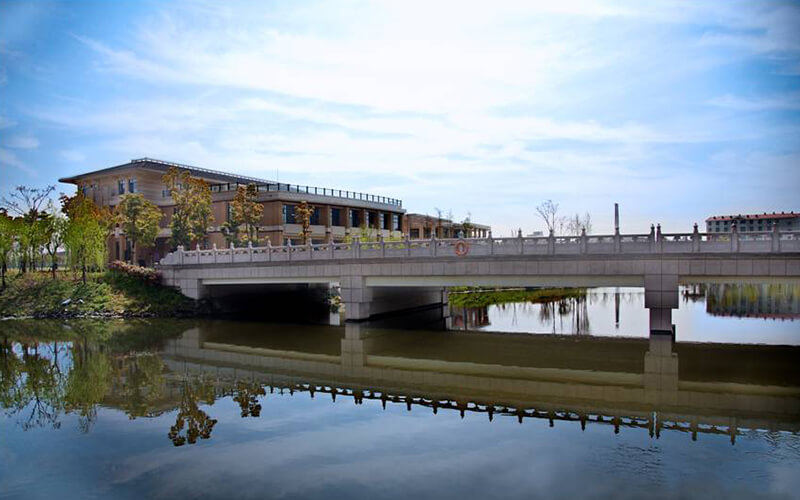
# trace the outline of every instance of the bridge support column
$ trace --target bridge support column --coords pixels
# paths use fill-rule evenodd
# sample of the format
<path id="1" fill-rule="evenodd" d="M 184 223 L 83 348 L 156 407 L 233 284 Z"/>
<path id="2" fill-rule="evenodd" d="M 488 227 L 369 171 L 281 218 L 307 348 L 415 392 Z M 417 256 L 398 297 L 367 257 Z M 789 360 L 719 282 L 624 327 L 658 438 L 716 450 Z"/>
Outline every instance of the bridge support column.
<path id="1" fill-rule="evenodd" d="M 672 334 L 655 333 L 651 332 L 649 350 L 645 354 L 644 365 L 643 384 L 648 402 L 653 403 L 660 403 L 677 404 L 678 379 L 678 354 L 671 351 L 674 341 Z"/>
<path id="2" fill-rule="evenodd" d="M 649 309 L 650 323 L 650 334 L 661 334 L 672 335 L 673 330 L 672 325 L 671 311 L 678 308 L 678 276 L 670 274 L 653 274 L 645 276 L 645 307 Z"/>
<path id="3" fill-rule="evenodd" d="M 340 281 L 342 301 L 345 307 L 345 317 L 346 321 L 362 321 L 368 319 L 371 315 L 372 293 L 372 289 L 366 286 L 363 276 L 344 276 Z"/>

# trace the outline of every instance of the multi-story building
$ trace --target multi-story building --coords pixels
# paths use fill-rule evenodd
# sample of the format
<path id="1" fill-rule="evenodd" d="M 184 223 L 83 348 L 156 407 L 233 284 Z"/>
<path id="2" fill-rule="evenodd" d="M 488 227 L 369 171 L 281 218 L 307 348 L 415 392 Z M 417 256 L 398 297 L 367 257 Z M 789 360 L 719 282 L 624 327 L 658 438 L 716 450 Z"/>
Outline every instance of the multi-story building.
<path id="1" fill-rule="evenodd" d="M 214 221 L 204 245 L 221 247 L 227 244 L 221 228 L 230 215 L 230 206 L 239 185 L 256 184 L 258 192 L 258 200 L 264 207 L 258 238 L 267 239 L 274 245 L 281 245 L 290 240 L 297 245 L 302 239 L 302 225 L 294 218 L 294 207 L 304 200 L 314 209 L 311 219 L 311 234 L 314 242 L 321 242 L 331 237 L 334 241 L 342 241 L 349 235 L 359 235 L 363 227 L 370 228 L 373 235 L 381 234 L 385 237 L 400 237 L 405 233 L 403 224 L 405 211 L 400 200 L 387 197 L 336 189 L 286 184 L 142 157 L 124 164 L 60 179 L 60 182 L 75 184 L 90 199 L 100 206 L 114 209 L 124 194 L 139 193 L 159 207 L 164 213 L 155 247 L 150 249 L 136 249 L 136 256 L 129 255 L 131 246 L 118 228 L 109 240 L 109 258 L 151 262 L 157 260 L 171 250 L 169 225 L 174 209 L 174 202 L 162 178 L 171 167 L 175 167 L 209 183 L 212 196 L 212 210 Z"/>
<path id="2" fill-rule="evenodd" d="M 796 231 L 800 230 L 800 213 L 791 212 L 771 213 L 756 214 L 713 216 L 706 219 L 706 233 L 724 233 L 731 232 L 733 224 L 735 224 L 739 232 L 750 232 L 771 231 L 775 224 L 780 231 Z"/>
<path id="3" fill-rule="evenodd" d="M 406 225 L 410 239 L 429 239 L 434 234 L 439 238 L 455 238 L 463 235 L 463 237 L 487 237 L 491 230 L 491 226 L 473 223 L 466 225 L 462 222 L 455 222 L 445 218 L 415 213 L 411 213 L 406 216 Z"/>

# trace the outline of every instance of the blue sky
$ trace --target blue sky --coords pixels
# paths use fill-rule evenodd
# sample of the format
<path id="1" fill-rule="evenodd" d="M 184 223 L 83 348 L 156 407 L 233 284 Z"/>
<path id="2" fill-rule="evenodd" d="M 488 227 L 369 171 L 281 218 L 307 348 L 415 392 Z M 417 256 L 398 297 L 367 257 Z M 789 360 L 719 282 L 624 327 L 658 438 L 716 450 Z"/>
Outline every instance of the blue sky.
<path id="1" fill-rule="evenodd" d="M 175 2 L 119 1 L 25 2 L 2 0 L 0 4 L 0 191 L 6 193 L 18 184 L 37 186 L 56 184 L 59 176 L 97 169 L 145 156 L 290 182 L 362 191 L 401 198 L 409 211 L 435 214 L 435 208 L 493 226 L 500 237 L 521 226 L 525 233 L 544 228 L 534 208 L 547 198 L 559 202 L 562 214 L 591 212 L 596 232 L 609 232 L 613 226 L 613 202 L 620 202 L 623 231 L 647 231 L 651 222 L 661 222 L 667 232 L 689 231 L 692 223 L 713 214 L 800 209 L 800 2 L 582 2 L 464 2 Z"/>

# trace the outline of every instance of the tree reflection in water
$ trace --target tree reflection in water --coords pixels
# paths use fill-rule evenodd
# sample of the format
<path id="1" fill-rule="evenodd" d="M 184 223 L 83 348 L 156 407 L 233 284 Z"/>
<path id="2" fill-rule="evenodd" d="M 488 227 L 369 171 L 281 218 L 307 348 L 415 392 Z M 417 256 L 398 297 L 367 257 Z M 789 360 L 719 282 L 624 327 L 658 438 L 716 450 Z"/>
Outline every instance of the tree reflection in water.
<path id="1" fill-rule="evenodd" d="M 19 416 L 18 423 L 24 430 L 40 427 L 60 428 L 63 415 L 77 415 L 79 430 L 88 432 L 96 419 L 98 405 L 103 404 L 120 408 L 131 418 L 157 414 L 156 406 L 165 398 L 164 364 L 156 353 L 164 339 L 173 337 L 181 333 L 185 327 L 168 323 L 157 331 L 146 322 L 78 321 L 67 323 L 38 320 L 36 321 L 4 321 L 4 330 L 0 345 L 0 411 L 7 416 Z"/>
<path id="2" fill-rule="evenodd" d="M 195 444 L 198 438 L 203 439 L 209 439 L 217 420 L 212 418 L 198 406 L 198 401 L 205 399 L 206 404 L 213 404 L 215 398 L 213 385 L 206 382 L 204 378 L 198 377 L 193 380 L 185 380 L 182 387 L 182 397 L 175 423 L 170 429 L 168 436 L 176 447 L 186 444 Z"/>
<path id="3" fill-rule="evenodd" d="M 259 383 L 253 382 L 239 381 L 236 385 L 236 389 L 233 398 L 240 406 L 242 418 L 251 417 L 259 417 L 261 412 L 262 406 L 258 400 L 258 396 L 266 396 L 265 388 Z"/>

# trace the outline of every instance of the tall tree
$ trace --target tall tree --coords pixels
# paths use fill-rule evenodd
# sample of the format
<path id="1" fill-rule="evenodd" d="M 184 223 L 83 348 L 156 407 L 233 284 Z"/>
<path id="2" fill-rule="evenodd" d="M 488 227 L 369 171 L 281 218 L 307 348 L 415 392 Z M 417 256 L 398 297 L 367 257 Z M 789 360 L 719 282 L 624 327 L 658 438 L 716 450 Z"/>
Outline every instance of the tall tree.
<path id="1" fill-rule="evenodd" d="M 592 226 L 591 217 L 588 211 L 582 218 L 578 213 L 569 218 L 567 225 L 567 229 L 570 234 L 580 235 L 585 228 L 586 234 L 591 234 L 592 230 Z"/>
<path id="2" fill-rule="evenodd" d="M 308 244 L 311 238 L 311 232 L 310 225 L 311 217 L 314 211 L 314 209 L 305 201 L 301 201 L 294 209 L 295 219 L 300 222 L 302 228 L 303 244 Z"/>
<path id="3" fill-rule="evenodd" d="M 7 271 L 15 245 L 20 233 L 21 227 L 19 220 L 11 217 L 4 211 L 0 211 L 0 273 L 2 276 L 2 289 L 6 289 L 6 275 Z"/>
<path id="4" fill-rule="evenodd" d="M 20 246 L 21 268 L 22 272 L 35 265 L 37 251 L 41 252 L 44 242 L 43 228 L 40 218 L 45 204 L 55 190 L 55 186 L 47 186 L 43 188 L 30 188 L 26 186 L 17 186 L 14 191 L 0 200 L 0 205 L 9 212 L 21 217 L 23 226 L 17 242 Z"/>
<path id="5" fill-rule="evenodd" d="M 123 195 L 115 211 L 116 219 L 126 237 L 132 244 L 132 260 L 135 260 L 136 249 L 140 247 L 153 247 L 159 231 L 159 223 L 163 215 L 159 208 L 139 193 Z"/>
<path id="6" fill-rule="evenodd" d="M 80 193 L 73 197 L 62 197 L 63 212 L 67 214 L 68 220 L 65 232 L 64 242 L 69 254 L 69 259 L 72 267 L 81 269 L 83 282 L 86 283 L 86 272 L 89 267 L 102 267 L 105 261 L 106 251 L 106 242 L 109 232 L 111 217 L 107 211 L 99 208 Z"/>
<path id="7" fill-rule="evenodd" d="M 208 228 L 214 220 L 211 209 L 211 192 L 208 183 L 204 180 L 192 177 L 189 171 L 171 167 L 163 177 L 163 182 L 167 187 L 175 204 L 174 211 L 170 225 L 172 236 L 171 241 L 173 246 L 181 245 L 188 248 L 192 242 L 198 242 L 203 241 L 208 233 Z"/>
<path id="8" fill-rule="evenodd" d="M 67 223 L 67 219 L 58 211 L 54 205 L 50 201 L 47 215 L 42 219 L 44 237 L 44 248 L 50 258 L 50 266 L 53 279 L 56 279 L 57 259 L 57 251 L 63 246 Z"/>
<path id="9" fill-rule="evenodd" d="M 236 195 L 230 205 L 230 219 L 226 222 L 224 226 L 226 230 L 226 238 L 230 241 L 238 244 L 250 242 L 256 243 L 258 240 L 258 227 L 263 211 L 263 205 L 257 201 L 258 192 L 256 184 L 250 184 L 246 186 L 238 186 Z"/>
<path id="10" fill-rule="evenodd" d="M 558 215 L 559 204 L 555 203 L 551 200 L 547 200 L 537 207 L 536 206 L 536 211 L 543 220 L 545 222 L 547 230 L 556 234 L 562 232 L 565 222 L 565 218 Z"/>

